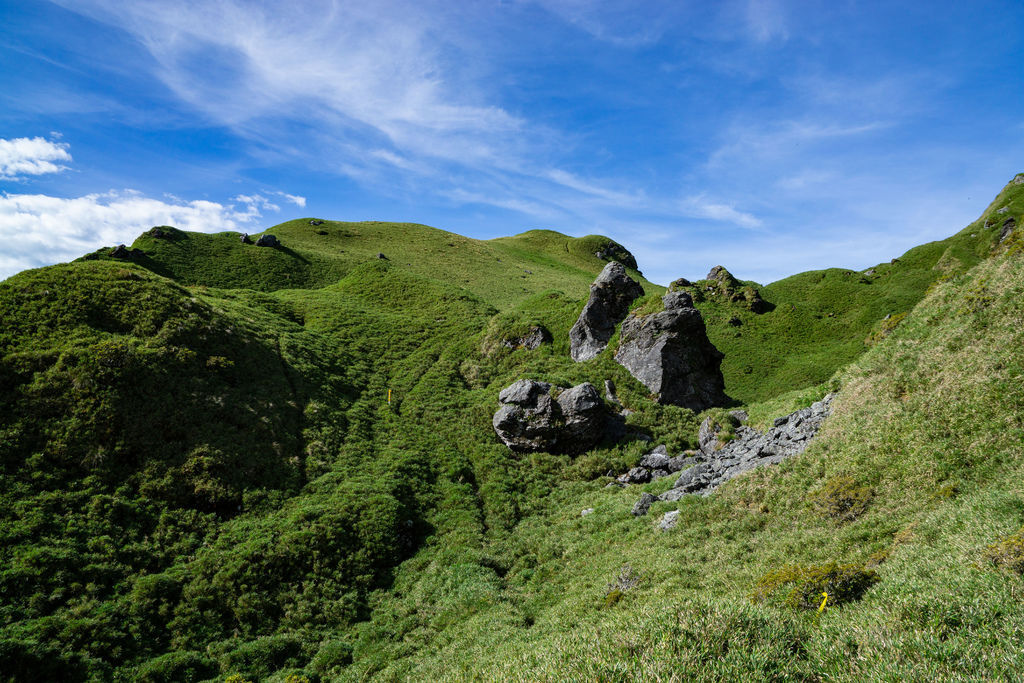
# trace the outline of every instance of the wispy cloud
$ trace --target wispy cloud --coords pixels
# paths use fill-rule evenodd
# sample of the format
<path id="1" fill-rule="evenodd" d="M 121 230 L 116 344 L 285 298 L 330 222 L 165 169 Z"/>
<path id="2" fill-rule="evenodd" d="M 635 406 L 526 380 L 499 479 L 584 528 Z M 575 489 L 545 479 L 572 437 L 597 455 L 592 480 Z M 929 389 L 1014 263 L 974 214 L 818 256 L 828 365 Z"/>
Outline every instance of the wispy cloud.
<path id="1" fill-rule="evenodd" d="M 27 138 L 0 139 L 0 179 L 6 180 L 59 172 L 68 168 L 60 162 L 70 162 L 72 158 L 65 143 L 54 142 L 41 137 Z"/>
<path id="2" fill-rule="evenodd" d="M 775 0 L 748 0 L 745 15 L 745 22 L 748 32 L 759 42 L 767 42 L 773 40 L 787 40 L 789 35 L 784 6 Z"/>
<path id="3" fill-rule="evenodd" d="M 754 229 L 763 226 L 763 221 L 750 213 L 738 210 L 733 205 L 708 200 L 704 195 L 684 199 L 681 203 L 681 210 L 686 215 L 697 218 L 702 218 L 730 223 L 743 228 Z"/>

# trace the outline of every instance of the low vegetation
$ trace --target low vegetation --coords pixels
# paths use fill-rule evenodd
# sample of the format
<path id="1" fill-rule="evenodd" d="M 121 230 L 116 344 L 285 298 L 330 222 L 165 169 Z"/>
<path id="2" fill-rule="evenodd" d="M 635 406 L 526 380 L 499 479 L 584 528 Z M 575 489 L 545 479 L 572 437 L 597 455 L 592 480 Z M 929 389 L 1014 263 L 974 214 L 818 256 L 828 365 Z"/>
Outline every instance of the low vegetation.
<path id="1" fill-rule="evenodd" d="M 804 454 L 728 482 L 710 496 L 654 503 L 647 518 L 629 514 L 639 492 L 661 493 L 673 478 L 622 488 L 606 484 L 660 442 L 674 454 L 695 446 L 702 415 L 659 403 L 612 358 L 614 346 L 584 364 L 569 360 L 567 336 L 610 242 L 602 237 L 574 239 L 543 230 L 484 243 L 416 225 L 293 221 L 274 228 L 282 249 L 243 245 L 237 234 L 144 236 L 134 243 L 146 256 L 130 263 L 100 252 L 94 259 L 20 273 L 0 284 L 0 668 L 4 680 L 284 681 L 437 680 L 1009 679 L 1024 668 L 1024 609 L 1019 601 L 1024 421 L 1023 264 L 1014 235 L 998 244 L 1003 217 L 1024 215 L 1024 186 L 1009 186 L 978 221 L 948 240 L 920 247 L 868 274 L 836 269 L 803 274 L 766 286 L 739 282 L 740 296 L 704 289 L 699 301 L 713 342 L 725 352 L 726 389 L 759 428 L 838 389 L 833 414 Z M 627 415 L 627 438 L 578 455 L 514 454 L 496 442 L 490 424 L 500 390 L 523 376 L 563 386 L 612 380 Z M 503 344 L 535 326 L 551 334 L 536 350 Z M 636 305 L 656 307 L 662 288 L 644 281 L 649 297 Z M 675 528 L 661 532 L 656 523 L 669 511 L 679 511 Z M 771 305 L 752 311 L 750 288 Z"/>

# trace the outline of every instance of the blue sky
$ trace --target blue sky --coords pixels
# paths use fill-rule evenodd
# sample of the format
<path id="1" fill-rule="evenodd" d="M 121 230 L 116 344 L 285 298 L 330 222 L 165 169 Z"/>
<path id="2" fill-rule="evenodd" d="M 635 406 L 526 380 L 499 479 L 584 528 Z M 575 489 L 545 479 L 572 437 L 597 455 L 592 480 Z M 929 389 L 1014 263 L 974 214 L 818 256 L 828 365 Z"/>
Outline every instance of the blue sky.
<path id="1" fill-rule="evenodd" d="M 131 241 L 148 226 L 167 223 L 190 230 L 255 232 L 293 217 L 420 222 L 482 239 L 546 227 L 573 235 L 606 234 L 632 249 L 647 277 L 663 284 L 677 277 L 698 278 L 719 262 L 740 277 L 765 283 L 804 270 L 832 266 L 867 268 L 923 242 L 948 236 L 974 219 L 1024 162 L 1024 2 L 959 3 L 747 0 L 732 2 L 587 2 L 580 0 L 301 2 L 64 0 L 0 2 L 0 279 L 25 268 L 65 261 L 105 245 Z"/>

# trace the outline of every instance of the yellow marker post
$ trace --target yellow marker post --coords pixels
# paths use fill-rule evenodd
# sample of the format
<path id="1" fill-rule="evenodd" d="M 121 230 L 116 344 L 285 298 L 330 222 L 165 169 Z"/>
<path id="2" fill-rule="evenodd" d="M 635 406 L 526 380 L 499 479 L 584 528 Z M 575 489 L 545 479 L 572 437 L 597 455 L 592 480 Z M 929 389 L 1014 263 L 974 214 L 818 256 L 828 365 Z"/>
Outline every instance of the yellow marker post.
<path id="1" fill-rule="evenodd" d="M 387 397 L 388 404 L 391 404 L 391 396 L 392 390 L 390 389 L 388 389 L 388 399 Z"/>
<path id="2" fill-rule="evenodd" d="M 823 592 L 821 595 L 823 596 L 823 599 L 817 611 L 820 613 L 821 612 L 825 609 L 828 598 L 828 596 L 827 592 Z"/>

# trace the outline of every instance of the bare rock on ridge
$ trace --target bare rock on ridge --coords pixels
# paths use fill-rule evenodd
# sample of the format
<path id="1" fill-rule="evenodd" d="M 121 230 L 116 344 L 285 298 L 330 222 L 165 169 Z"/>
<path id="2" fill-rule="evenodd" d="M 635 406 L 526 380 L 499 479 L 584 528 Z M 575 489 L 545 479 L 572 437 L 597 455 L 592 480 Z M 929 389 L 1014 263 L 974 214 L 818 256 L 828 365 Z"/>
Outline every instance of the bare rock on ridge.
<path id="1" fill-rule="evenodd" d="M 662 297 L 664 311 L 642 316 L 629 315 L 622 324 L 619 349 L 614 358 L 654 394 L 659 402 L 677 405 L 699 412 L 711 407 L 725 404 L 728 400 L 724 390 L 724 381 L 720 368 L 723 356 L 708 339 L 703 319 L 687 292 L 669 292 Z"/>
<path id="2" fill-rule="evenodd" d="M 627 274 L 624 266 L 615 260 L 606 265 L 590 288 L 590 296 L 577 321 L 570 331 L 570 353 L 573 359 L 578 362 L 592 359 L 603 351 L 614 332 L 615 326 L 625 318 L 633 301 L 644 294 L 643 288 Z"/>

